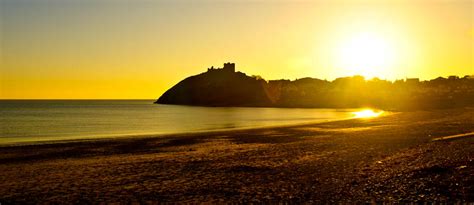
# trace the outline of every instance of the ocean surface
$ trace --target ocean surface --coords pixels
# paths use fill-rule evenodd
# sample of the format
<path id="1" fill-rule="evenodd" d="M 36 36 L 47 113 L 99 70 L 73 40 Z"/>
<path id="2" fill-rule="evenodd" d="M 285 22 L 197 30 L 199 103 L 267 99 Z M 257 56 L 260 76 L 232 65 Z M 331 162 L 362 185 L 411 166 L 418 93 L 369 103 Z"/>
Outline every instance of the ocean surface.
<path id="1" fill-rule="evenodd" d="M 156 135 L 236 129 L 272 126 L 286 125 L 344 119 L 353 117 L 353 110 L 323 109 L 271 108 L 245 108 L 223 107 L 208 107 L 165 105 L 153 104 L 153 100 L 24 100 L 20 101 L 2 100 L 0 104 L 0 144 L 31 143 L 61 140 L 77 140 L 99 138 L 147 135 Z"/>

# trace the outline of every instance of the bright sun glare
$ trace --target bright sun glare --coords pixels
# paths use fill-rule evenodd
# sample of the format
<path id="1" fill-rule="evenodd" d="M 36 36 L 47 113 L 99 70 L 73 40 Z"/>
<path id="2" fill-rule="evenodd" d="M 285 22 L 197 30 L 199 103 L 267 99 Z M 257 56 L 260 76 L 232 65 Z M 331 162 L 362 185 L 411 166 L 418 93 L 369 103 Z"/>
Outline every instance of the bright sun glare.
<path id="1" fill-rule="evenodd" d="M 376 112 L 370 109 L 364 109 L 366 110 L 356 111 L 358 112 L 353 112 L 355 118 L 371 118 L 380 116 L 383 112 L 384 111 L 380 111 Z"/>
<path id="2" fill-rule="evenodd" d="M 339 68 L 342 68 L 347 75 L 362 75 L 366 77 L 378 77 L 385 76 L 394 63 L 394 46 L 386 39 L 383 36 L 376 33 L 362 32 L 357 34 L 351 35 L 348 39 L 341 41 L 341 43 L 338 47 L 335 54 L 335 60 Z"/>

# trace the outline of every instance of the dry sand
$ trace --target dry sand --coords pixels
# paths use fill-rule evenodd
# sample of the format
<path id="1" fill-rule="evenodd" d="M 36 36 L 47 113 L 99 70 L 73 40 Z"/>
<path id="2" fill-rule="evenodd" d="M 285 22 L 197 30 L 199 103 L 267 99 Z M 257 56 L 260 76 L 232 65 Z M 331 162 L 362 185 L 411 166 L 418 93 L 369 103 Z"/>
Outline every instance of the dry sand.
<path id="1" fill-rule="evenodd" d="M 307 202 L 311 203 L 352 202 L 414 202 L 418 201 L 474 202 L 474 136 L 466 133 L 474 133 L 474 109 L 405 112 L 371 119 L 359 119 L 300 126 L 223 132 L 179 135 L 156 138 L 136 138 L 6 147 L 0 147 L 0 204 L 29 203 L 33 204 L 53 202 L 66 203 L 89 203 L 112 202 L 124 203 L 183 202 L 255 202 Z"/>

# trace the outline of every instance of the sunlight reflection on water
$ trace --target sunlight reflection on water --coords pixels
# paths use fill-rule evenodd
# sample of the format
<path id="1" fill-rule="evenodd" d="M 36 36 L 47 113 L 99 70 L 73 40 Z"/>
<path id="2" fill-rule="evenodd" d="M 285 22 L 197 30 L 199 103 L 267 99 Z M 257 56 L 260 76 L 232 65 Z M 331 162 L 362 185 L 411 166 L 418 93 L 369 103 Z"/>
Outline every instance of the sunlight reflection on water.
<path id="1" fill-rule="evenodd" d="M 351 113 L 354 115 L 354 118 L 372 118 L 377 117 L 384 113 L 383 111 L 375 111 L 371 109 L 366 109 L 359 111 Z"/>

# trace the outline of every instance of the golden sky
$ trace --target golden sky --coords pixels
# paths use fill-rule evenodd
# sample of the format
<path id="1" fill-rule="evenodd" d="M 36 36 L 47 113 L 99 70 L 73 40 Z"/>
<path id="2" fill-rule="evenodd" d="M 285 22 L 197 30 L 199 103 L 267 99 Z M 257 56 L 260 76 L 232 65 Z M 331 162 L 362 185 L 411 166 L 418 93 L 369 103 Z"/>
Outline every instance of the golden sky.
<path id="1" fill-rule="evenodd" d="M 80 0 L 1 0 L 0 5 L 0 98 L 29 99 L 153 99 L 158 97 L 167 89 L 186 77 L 200 73 L 212 65 L 219 66 L 228 61 L 237 63 L 237 69 L 251 75 L 260 75 L 266 79 L 291 79 L 309 77 L 332 80 L 338 77 L 360 74 L 370 78 L 375 76 L 390 80 L 412 77 L 430 79 L 440 76 L 474 74 L 473 60 L 474 36 L 474 1 L 452 0 L 388 0 L 382 1 L 334 0 L 293 1 L 287 0 L 241 0 Z"/>

